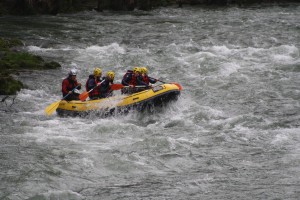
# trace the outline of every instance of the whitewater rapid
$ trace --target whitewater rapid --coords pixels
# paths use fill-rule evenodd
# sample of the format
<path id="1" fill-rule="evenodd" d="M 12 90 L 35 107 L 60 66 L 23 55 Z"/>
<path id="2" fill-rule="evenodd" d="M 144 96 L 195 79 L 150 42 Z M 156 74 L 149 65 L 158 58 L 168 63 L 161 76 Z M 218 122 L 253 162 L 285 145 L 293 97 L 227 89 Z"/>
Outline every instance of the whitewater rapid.
<path id="1" fill-rule="evenodd" d="M 0 199 L 187 199 L 299 199 L 300 180 L 300 143 L 299 128 L 300 110 L 299 101 L 300 97 L 299 14 L 299 4 L 292 4 L 288 6 L 278 6 L 242 8 L 163 8 L 148 12 L 136 11 L 127 13 L 109 12 L 85 12 L 71 15 L 61 14 L 54 16 L 0 16 L 0 37 L 17 37 L 25 41 L 27 51 L 42 56 L 47 60 L 54 60 L 63 65 L 61 69 L 42 71 L 22 71 L 17 77 L 28 87 L 0 104 Z M 85 118 L 59 117 L 55 114 L 49 117 L 45 115 L 44 108 L 61 98 L 61 82 L 72 67 L 78 69 L 78 79 L 83 85 L 94 67 L 101 67 L 103 71 L 114 70 L 116 74 L 115 82 L 119 83 L 127 69 L 134 66 L 148 66 L 150 76 L 168 82 L 179 82 L 183 87 L 181 95 L 176 102 L 153 114 L 134 113 L 124 116 L 116 116 L 100 119 L 92 114 Z"/>

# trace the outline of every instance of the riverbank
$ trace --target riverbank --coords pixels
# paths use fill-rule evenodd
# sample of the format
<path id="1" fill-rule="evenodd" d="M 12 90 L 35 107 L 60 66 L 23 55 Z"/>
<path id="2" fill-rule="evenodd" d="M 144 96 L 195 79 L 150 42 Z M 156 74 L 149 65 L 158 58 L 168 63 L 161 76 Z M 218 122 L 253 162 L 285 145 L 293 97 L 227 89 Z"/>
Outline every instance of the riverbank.
<path id="1" fill-rule="evenodd" d="M 1 67 L 0 74 L 0 95 L 15 95 L 17 91 L 19 91 L 26 86 L 20 81 L 13 77 L 17 77 L 20 71 L 25 70 L 40 70 L 53 69 L 61 67 L 59 63 L 52 61 L 47 63 L 42 57 L 38 56 L 28 53 L 23 49 L 24 45 L 22 41 L 17 39 L 0 38 L 0 69 Z"/>
<path id="2" fill-rule="evenodd" d="M 74 13 L 82 11 L 91 10 L 101 11 L 105 10 L 124 11 L 132 11 L 136 9 L 141 10 L 150 10 L 159 7 L 172 6 L 176 6 L 180 7 L 188 5 L 189 6 L 234 6 L 232 5 L 241 6 L 247 6 L 255 4 L 272 4 L 293 3 L 291 2 L 298 3 L 300 2 L 297 0 L 77 0 L 73 1 L 65 0 L 56 1 L 50 0 L 13 0 L 9 1 L 0 2 L 0 15 L 25 15 L 46 14 L 55 15 L 59 13 Z"/>

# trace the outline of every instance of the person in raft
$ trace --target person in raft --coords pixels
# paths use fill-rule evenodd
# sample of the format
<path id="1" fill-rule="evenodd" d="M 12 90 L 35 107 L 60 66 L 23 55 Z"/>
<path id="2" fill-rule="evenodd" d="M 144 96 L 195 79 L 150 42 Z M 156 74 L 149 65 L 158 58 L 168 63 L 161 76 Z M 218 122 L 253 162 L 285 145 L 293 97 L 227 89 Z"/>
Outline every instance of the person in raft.
<path id="1" fill-rule="evenodd" d="M 132 71 L 131 70 L 127 70 L 127 71 L 123 77 L 122 82 L 122 84 L 127 87 L 125 87 L 121 89 L 122 94 L 130 94 L 138 92 L 148 87 L 148 84 L 143 81 L 142 73 L 141 72 L 141 68 L 137 67 L 134 67 Z M 143 86 L 141 87 L 135 87 L 137 86 Z"/>
<path id="2" fill-rule="evenodd" d="M 134 71 L 135 73 L 138 69 L 138 67 L 134 67 L 133 70 L 127 70 L 127 71 L 124 75 L 122 79 L 122 85 L 127 86 L 131 85 L 129 84 L 133 82 L 134 78 L 131 77 L 134 76 Z"/>
<path id="3" fill-rule="evenodd" d="M 154 84 L 158 81 L 157 80 L 148 76 L 148 69 L 145 67 L 141 67 L 141 71 L 143 79 L 143 83 L 144 82 L 150 86 L 152 86 L 149 84 Z"/>
<path id="4" fill-rule="evenodd" d="M 68 74 L 68 77 L 63 80 L 62 83 L 62 94 L 65 100 L 69 101 L 74 100 L 79 100 L 79 91 L 81 88 L 81 83 L 78 82 L 76 78 L 77 74 L 77 70 L 76 69 L 72 69 Z"/>
<path id="5" fill-rule="evenodd" d="M 100 87 L 100 98 L 105 98 L 109 97 L 113 95 L 111 88 L 111 84 L 112 85 L 114 80 L 115 74 L 113 71 L 108 71 L 105 77 L 103 77 Z"/>
<path id="6" fill-rule="evenodd" d="M 102 70 L 99 68 L 95 68 L 93 74 L 89 75 L 89 77 L 87 81 L 86 82 L 86 91 L 91 91 L 89 90 L 94 89 L 90 92 L 89 93 L 89 97 L 91 100 L 98 99 L 101 97 L 100 92 L 100 84 L 102 80 L 101 78 L 102 74 Z"/>

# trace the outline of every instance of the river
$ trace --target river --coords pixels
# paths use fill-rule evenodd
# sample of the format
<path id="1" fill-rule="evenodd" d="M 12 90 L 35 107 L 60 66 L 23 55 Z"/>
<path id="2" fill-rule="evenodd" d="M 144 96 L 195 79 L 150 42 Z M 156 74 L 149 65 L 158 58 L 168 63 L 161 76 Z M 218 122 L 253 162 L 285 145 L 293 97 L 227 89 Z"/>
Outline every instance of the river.
<path id="1" fill-rule="evenodd" d="M 284 6 L 274 5 L 262 7 L 255 6 L 247 8 L 202 8 L 198 7 L 162 8 L 147 12 L 142 11 L 124 12 L 85 12 L 74 14 L 60 14 L 56 16 L 0 16 L 0 37 L 17 37 L 24 41 L 29 52 L 60 63 L 62 69 L 31 72 L 24 70 L 17 77 L 28 87 L 0 104 L 0 199 L 18 200 L 55 199 L 177 199 L 182 200 L 215 199 L 287 199 L 292 200 L 300 198 L 300 54 L 300 4 L 292 4 Z M 43 109 L 61 98 L 61 82 L 72 67 L 78 69 L 78 79 L 83 85 L 95 66 L 101 67 L 103 71 L 114 70 L 116 74 L 115 82 L 120 82 L 126 70 L 136 66 L 148 66 L 150 76 L 169 82 L 179 82 L 183 87 L 180 98 L 160 111 L 149 114 L 134 113 L 124 116 L 114 116 L 100 119 L 92 115 L 84 118 L 72 117 L 46 116 Z"/>

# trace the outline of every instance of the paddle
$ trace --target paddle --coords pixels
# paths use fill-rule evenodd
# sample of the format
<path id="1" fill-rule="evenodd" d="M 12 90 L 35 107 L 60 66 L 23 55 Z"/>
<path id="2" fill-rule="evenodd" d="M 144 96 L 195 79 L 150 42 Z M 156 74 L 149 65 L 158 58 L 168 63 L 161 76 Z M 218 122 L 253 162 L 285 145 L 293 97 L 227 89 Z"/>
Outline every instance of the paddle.
<path id="1" fill-rule="evenodd" d="M 82 101 L 85 101 L 87 97 L 88 97 L 90 92 L 94 90 L 94 89 L 102 84 L 105 80 L 104 80 L 99 83 L 94 87 L 88 91 L 86 91 L 82 93 L 79 95 L 79 99 Z"/>
<path id="2" fill-rule="evenodd" d="M 170 83 L 175 85 L 180 89 L 178 90 L 182 90 L 183 89 L 181 85 L 178 83 L 172 82 Z M 165 84 L 168 82 L 161 81 L 161 80 L 150 77 L 148 78 L 155 79 L 157 81 L 161 82 Z"/>
<path id="3" fill-rule="evenodd" d="M 111 86 L 111 90 L 119 90 L 123 88 L 125 86 L 121 84 L 112 84 Z"/>
<path id="4" fill-rule="evenodd" d="M 64 96 L 61 100 L 53 103 L 47 107 L 46 106 L 45 113 L 49 116 L 56 110 L 59 105 L 59 103 L 71 94 L 72 93 L 68 93 L 68 94 Z M 75 87 L 72 91 L 72 92 L 79 87 L 79 85 Z"/>
<path id="5" fill-rule="evenodd" d="M 138 86 L 125 86 L 121 84 L 112 84 L 111 87 L 112 90 L 119 90 L 119 89 L 132 87 L 133 88 L 147 87 L 149 86 L 142 86 L 144 85 Z"/>

